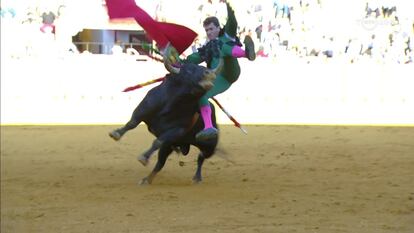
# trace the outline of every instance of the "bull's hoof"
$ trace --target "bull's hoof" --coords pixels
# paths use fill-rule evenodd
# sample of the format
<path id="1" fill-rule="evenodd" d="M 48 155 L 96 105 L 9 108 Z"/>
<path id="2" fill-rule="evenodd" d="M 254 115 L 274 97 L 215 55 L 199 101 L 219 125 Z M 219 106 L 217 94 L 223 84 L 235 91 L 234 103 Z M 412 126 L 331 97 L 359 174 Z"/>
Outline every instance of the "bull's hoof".
<path id="1" fill-rule="evenodd" d="M 146 177 L 142 179 L 140 183 L 140 185 L 150 185 L 151 183 L 151 182 L 148 177 Z"/>
<path id="2" fill-rule="evenodd" d="M 208 128 L 203 130 L 196 134 L 196 140 L 199 141 L 207 141 L 212 139 L 217 138 L 218 134 L 218 130 L 217 129 L 213 127 L 214 128 Z"/>
<path id="3" fill-rule="evenodd" d="M 119 141 L 120 140 L 122 136 L 118 131 L 119 130 L 115 130 L 111 132 L 110 131 L 109 136 L 116 141 Z"/>
<path id="4" fill-rule="evenodd" d="M 192 180 L 193 182 L 193 184 L 200 184 L 202 182 L 202 178 L 200 177 L 194 176 Z"/>
<path id="5" fill-rule="evenodd" d="M 149 162 L 149 159 L 147 158 L 143 155 L 139 156 L 137 159 L 143 166 L 147 166 Z"/>

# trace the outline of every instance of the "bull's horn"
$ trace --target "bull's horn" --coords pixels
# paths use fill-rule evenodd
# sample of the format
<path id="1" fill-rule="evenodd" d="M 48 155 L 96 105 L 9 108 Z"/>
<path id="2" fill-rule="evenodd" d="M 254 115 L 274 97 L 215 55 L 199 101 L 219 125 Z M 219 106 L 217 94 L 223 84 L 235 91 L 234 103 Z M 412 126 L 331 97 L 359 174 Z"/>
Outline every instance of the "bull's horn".
<path id="1" fill-rule="evenodd" d="M 172 66 L 173 61 L 175 64 L 177 61 L 176 57 L 178 57 L 178 53 L 176 49 L 172 46 L 169 43 L 166 48 L 164 50 L 163 56 L 164 64 L 165 68 L 171 73 L 177 74 L 180 72 L 180 68 Z"/>
<path id="2" fill-rule="evenodd" d="M 209 69 L 217 75 L 220 73 L 224 64 L 223 58 L 220 58 L 219 61 L 218 65 L 213 69 Z"/>

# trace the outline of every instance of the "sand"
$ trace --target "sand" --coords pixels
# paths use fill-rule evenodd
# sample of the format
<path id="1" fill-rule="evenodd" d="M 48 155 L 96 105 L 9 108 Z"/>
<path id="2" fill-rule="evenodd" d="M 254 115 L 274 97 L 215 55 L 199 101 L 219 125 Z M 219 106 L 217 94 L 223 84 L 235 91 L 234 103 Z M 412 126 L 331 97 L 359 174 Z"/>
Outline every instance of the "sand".
<path id="1" fill-rule="evenodd" d="M 314 126 L 246 126 L 249 133 L 245 135 L 238 129 L 232 126 L 222 126 L 219 150 L 216 155 L 205 163 L 202 184 L 193 184 L 191 180 L 196 168 L 196 148 L 192 148 L 190 154 L 184 157 L 175 153 L 171 155 L 164 168 L 151 185 L 143 186 L 138 184 L 143 177 L 147 175 L 155 164 L 156 156 L 152 158 L 149 167 L 143 167 L 135 158 L 148 147 L 153 138 L 146 130 L 145 126 L 140 126 L 117 143 L 107 136 L 108 131 L 118 126 L 1 126 L 1 232 L 83 232 L 161 232 L 240 232 L 355 233 L 414 233 L 414 127 Z"/>

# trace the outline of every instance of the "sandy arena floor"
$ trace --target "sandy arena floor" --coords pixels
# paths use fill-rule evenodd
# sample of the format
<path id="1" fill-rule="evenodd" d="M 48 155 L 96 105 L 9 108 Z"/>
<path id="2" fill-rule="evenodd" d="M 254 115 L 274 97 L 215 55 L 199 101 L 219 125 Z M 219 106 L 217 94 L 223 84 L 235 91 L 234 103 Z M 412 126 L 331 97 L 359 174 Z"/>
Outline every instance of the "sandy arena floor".
<path id="1" fill-rule="evenodd" d="M 148 147 L 153 138 L 143 125 L 126 135 L 120 142 L 115 142 L 106 135 L 114 126 L 2 126 L 1 131 L 1 232 L 68 232 L 72 233 L 137 232 L 149 233 L 168 232 L 243 232 L 352 233 L 414 233 L 414 128 L 329 126 L 248 126 L 249 135 L 245 135 L 237 128 L 230 126 L 221 126 L 220 151 L 204 164 L 204 182 L 198 185 L 192 184 L 191 180 L 196 166 L 195 161 L 197 152 L 194 147 L 187 157 L 173 153 L 163 170 L 150 186 L 137 185 L 140 180 L 149 173 L 155 163 L 155 155 L 147 168 L 136 161 L 136 156 Z"/>

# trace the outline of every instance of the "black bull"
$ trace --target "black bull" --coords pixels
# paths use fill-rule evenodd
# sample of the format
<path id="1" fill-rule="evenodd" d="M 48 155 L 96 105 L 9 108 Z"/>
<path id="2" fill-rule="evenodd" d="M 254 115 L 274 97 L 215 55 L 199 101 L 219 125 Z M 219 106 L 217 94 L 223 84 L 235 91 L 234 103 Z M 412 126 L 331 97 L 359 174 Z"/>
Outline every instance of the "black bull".
<path id="1" fill-rule="evenodd" d="M 153 142 L 152 147 L 137 158 L 142 164 L 147 165 L 149 159 L 152 153 L 158 149 L 158 159 L 156 164 L 151 173 L 140 182 L 151 184 L 155 176 L 163 167 L 168 157 L 176 148 L 180 148 L 184 155 L 188 154 L 190 145 L 196 146 L 200 151 L 197 162 L 197 169 L 192 181 L 199 183 L 202 179 L 201 171 L 204 160 L 212 156 L 215 152 L 218 141 L 218 137 L 207 141 L 196 141 L 195 136 L 204 126 L 203 119 L 198 115 L 200 97 L 206 93 L 212 86 L 212 82 L 215 78 L 215 73 L 201 66 L 192 64 L 185 64 L 180 69 L 179 73 L 175 74 L 168 74 L 166 78 L 160 85 L 155 87 L 150 90 L 134 111 L 131 118 L 124 126 L 109 133 L 113 139 L 118 140 L 129 130 L 136 128 L 141 122 L 145 122 L 150 132 L 158 138 Z M 213 124 L 217 129 L 214 106 L 210 103 L 212 110 L 212 120 Z"/>

